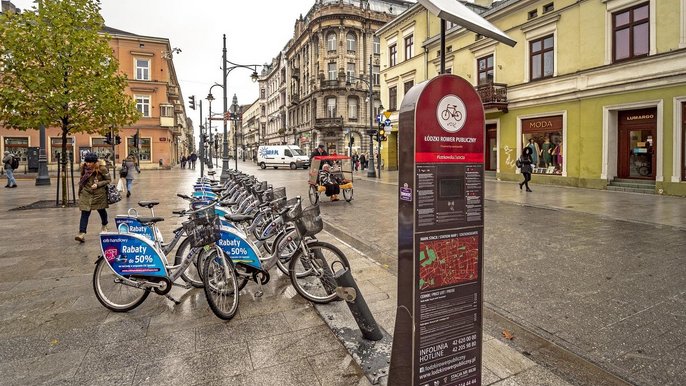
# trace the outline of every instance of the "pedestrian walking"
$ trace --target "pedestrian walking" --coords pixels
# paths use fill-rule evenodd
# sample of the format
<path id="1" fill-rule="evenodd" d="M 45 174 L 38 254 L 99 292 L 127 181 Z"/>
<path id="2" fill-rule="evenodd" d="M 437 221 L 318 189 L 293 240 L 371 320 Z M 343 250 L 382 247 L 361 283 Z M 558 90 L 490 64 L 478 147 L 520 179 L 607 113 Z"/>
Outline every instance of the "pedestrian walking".
<path id="1" fill-rule="evenodd" d="M 191 169 L 195 170 L 196 166 L 197 156 L 194 151 L 190 156 L 190 165 Z"/>
<path id="2" fill-rule="evenodd" d="M 134 174 L 133 171 L 136 166 L 133 155 L 129 155 L 122 163 L 122 170 L 126 170 L 127 172 L 125 177 L 126 181 L 126 191 L 127 189 L 126 197 L 130 197 L 134 178 Z"/>
<path id="3" fill-rule="evenodd" d="M 526 192 L 532 192 L 528 184 L 531 179 L 532 169 L 532 151 L 531 147 L 526 146 L 523 150 L 522 154 L 518 160 L 517 165 L 520 169 L 524 179 L 519 185 L 521 191 L 523 186 L 526 186 Z"/>
<path id="4" fill-rule="evenodd" d="M 319 145 L 310 155 L 310 162 L 312 162 L 312 159 L 316 156 L 326 156 L 329 154 L 328 153 L 325 149 L 325 145 L 323 144 L 319 144 Z"/>
<path id="5" fill-rule="evenodd" d="M 7 178 L 7 183 L 5 188 L 17 188 L 16 180 L 13 174 L 14 168 L 16 161 L 14 156 L 9 151 L 5 151 L 3 159 L 4 170 L 6 174 Z"/>
<path id="6" fill-rule="evenodd" d="M 183 155 L 181 159 L 181 168 L 184 169 L 185 169 L 186 163 L 187 163 L 187 159 L 186 155 Z"/>
<path id="7" fill-rule="evenodd" d="M 356 153 L 354 153 L 352 157 L 353 166 L 355 171 L 358 171 L 359 169 L 359 155 Z"/>
<path id="8" fill-rule="evenodd" d="M 368 167 L 367 162 L 366 156 L 365 153 L 362 153 L 360 156 L 359 160 L 361 167 L 362 170 L 364 170 Z"/>
<path id="9" fill-rule="evenodd" d="M 85 240 L 89 218 L 92 210 L 97 210 L 100 217 L 102 226 L 101 231 L 107 231 L 108 218 L 106 209 L 108 208 L 107 195 L 107 186 L 111 180 L 109 172 L 104 163 L 99 162 L 97 154 L 91 152 L 86 155 L 80 171 L 79 190 L 79 207 L 81 214 L 79 229 L 79 233 L 74 239 L 82 244 Z"/>

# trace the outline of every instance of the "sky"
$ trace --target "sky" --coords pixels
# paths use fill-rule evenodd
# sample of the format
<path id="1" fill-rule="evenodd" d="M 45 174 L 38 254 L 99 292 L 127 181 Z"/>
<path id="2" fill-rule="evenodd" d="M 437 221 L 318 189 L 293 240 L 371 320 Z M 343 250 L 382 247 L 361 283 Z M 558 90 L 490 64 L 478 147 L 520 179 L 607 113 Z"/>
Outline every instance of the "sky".
<path id="1" fill-rule="evenodd" d="M 227 60 L 239 64 L 259 64 L 270 63 L 292 36 L 296 19 L 310 10 L 316 0 L 197 0 L 193 1 L 171 0 L 101 0 L 102 14 L 107 26 L 140 35 L 168 38 L 172 48 L 180 48 L 181 52 L 174 55 L 173 59 L 188 115 L 197 127 L 200 111 L 188 109 L 188 96 L 195 95 L 196 104 L 203 99 L 203 116 L 207 117 L 208 105 L 205 99 L 211 86 L 216 82 L 222 84 L 222 34 L 227 34 Z M 232 96 L 236 93 L 240 105 L 253 103 L 258 97 L 257 84 L 250 80 L 251 70 L 238 68 L 230 73 L 227 79 L 228 101 L 230 106 Z M 213 111 L 221 111 L 223 104 L 221 87 L 215 87 L 212 91 L 214 98 Z M 23 10 L 33 8 L 33 0 L 11 0 L 13 4 Z"/>

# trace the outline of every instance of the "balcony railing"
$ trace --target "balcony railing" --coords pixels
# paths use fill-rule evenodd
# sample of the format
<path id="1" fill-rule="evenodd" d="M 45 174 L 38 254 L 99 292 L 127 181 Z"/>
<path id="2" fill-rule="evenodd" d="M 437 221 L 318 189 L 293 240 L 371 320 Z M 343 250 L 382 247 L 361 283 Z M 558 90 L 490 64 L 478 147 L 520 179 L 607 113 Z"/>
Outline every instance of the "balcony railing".
<path id="1" fill-rule="evenodd" d="M 330 88 L 334 88 L 338 87 L 339 83 L 339 81 L 337 80 L 322 80 L 321 83 L 320 87 L 323 89 Z"/>
<path id="2" fill-rule="evenodd" d="M 487 83 L 487 84 L 476 85 L 476 91 L 480 96 L 485 109 L 494 108 L 507 112 L 508 111 L 507 88 L 507 84 L 495 83 Z"/>
<path id="3" fill-rule="evenodd" d="M 343 119 L 339 117 L 337 118 L 316 118 L 315 120 L 315 124 L 317 128 L 325 128 L 342 127 L 343 123 Z"/>
<path id="4" fill-rule="evenodd" d="M 300 100 L 300 97 L 296 94 L 291 94 L 290 96 L 290 100 L 292 104 L 298 104 Z"/>

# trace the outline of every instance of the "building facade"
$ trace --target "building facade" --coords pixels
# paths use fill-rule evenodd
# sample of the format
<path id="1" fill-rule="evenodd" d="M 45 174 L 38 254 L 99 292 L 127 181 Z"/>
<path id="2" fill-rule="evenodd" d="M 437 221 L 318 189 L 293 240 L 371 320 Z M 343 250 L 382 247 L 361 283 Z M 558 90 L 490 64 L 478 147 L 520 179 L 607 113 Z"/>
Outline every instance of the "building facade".
<path id="1" fill-rule="evenodd" d="M 128 86 L 126 91 L 135 101 L 142 118 L 131 126 L 117 128 L 122 143 L 113 147 L 105 142 L 105 136 L 98 134 L 73 134 L 68 137 L 67 150 L 74 155 L 74 162 L 79 163 L 87 152 L 96 152 L 101 158 L 119 163 L 130 154 L 137 155 L 141 168 L 155 168 L 175 165 L 184 153 L 190 153 L 193 143 L 192 130 L 186 117 L 185 109 L 172 58 L 176 51 L 172 48 L 168 39 L 138 35 L 104 26 L 103 32 L 109 36 L 114 56 L 120 63 L 120 71 L 128 77 Z M 39 144 L 39 131 L 35 130 L 22 131 L 2 128 L 0 134 L 2 151 L 8 151 L 21 155 L 20 171 L 32 172 L 37 170 L 37 148 Z M 62 148 L 61 129 L 54 127 L 46 128 L 48 163 L 49 170 L 55 170 Z"/>
<path id="2" fill-rule="evenodd" d="M 309 152 L 320 143 L 325 144 L 330 153 L 344 154 L 364 152 L 369 140 L 365 133 L 370 127 L 370 103 L 374 117 L 379 111 L 378 78 L 380 49 L 372 34 L 380 27 L 408 8 L 412 3 L 396 0 L 317 0 L 307 14 L 296 21 L 293 36 L 284 49 L 263 72 L 260 81 L 260 102 L 264 107 L 265 134 L 261 142 L 295 144 Z M 373 97 L 369 98 L 369 81 L 373 84 Z M 374 69 L 375 77 L 369 71 L 370 59 Z"/>
<path id="3" fill-rule="evenodd" d="M 260 117 L 260 107 L 259 98 L 252 103 L 252 104 L 243 106 L 242 115 L 242 122 L 240 130 L 243 144 L 245 146 L 246 158 L 248 160 L 256 160 L 257 150 L 261 142 Z"/>
<path id="4" fill-rule="evenodd" d="M 682 0 L 555 0 L 510 0 L 495 2 L 480 0 L 471 7 L 519 43 L 514 47 L 509 47 L 456 26 L 450 26 L 446 35 L 446 70 L 469 80 L 481 95 L 486 113 L 486 168 L 503 181 L 520 179 L 515 162 L 525 146 L 531 147 L 535 155 L 534 181 L 540 183 L 606 189 L 663 193 L 686 196 L 686 65 L 686 1 Z M 440 22 L 419 4 L 380 30 L 382 49 L 382 100 L 390 107 L 400 106 L 408 82 L 418 83 L 438 75 Z M 404 40 L 409 27 L 414 25 L 414 34 L 422 32 L 420 59 L 393 63 L 393 46 Z M 386 163 L 392 164 L 394 155 L 385 151 Z"/>

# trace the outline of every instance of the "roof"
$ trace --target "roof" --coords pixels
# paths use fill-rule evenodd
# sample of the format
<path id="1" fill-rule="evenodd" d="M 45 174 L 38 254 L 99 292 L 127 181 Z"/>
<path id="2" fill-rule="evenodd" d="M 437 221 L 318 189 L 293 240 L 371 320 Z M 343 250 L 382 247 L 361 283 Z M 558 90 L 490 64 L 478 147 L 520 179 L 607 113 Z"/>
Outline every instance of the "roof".
<path id="1" fill-rule="evenodd" d="M 137 36 L 141 36 L 136 34 L 129 32 L 113 28 L 105 25 L 102 29 L 102 32 L 110 34 L 119 35 Z"/>

